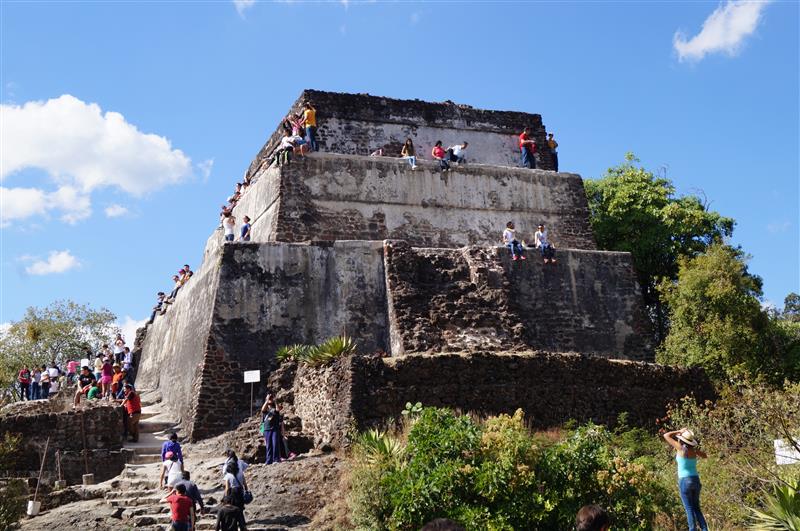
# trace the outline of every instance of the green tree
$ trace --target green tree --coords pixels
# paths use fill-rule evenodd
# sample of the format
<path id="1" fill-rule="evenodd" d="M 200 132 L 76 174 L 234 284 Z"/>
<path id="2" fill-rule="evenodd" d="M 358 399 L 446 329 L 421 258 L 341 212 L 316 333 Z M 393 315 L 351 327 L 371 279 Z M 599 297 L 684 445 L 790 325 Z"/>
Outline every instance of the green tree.
<path id="1" fill-rule="evenodd" d="M 800 295 L 793 292 L 787 295 L 784 300 L 784 308 L 782 314 L 783 318 L 789 321 L 796 322 L 800 322 Z"/>
<path id="2" fill-rule="evenodd" d="M 762 286 L 761 278 L 748 273 L 745 254 L 740 250 L 718 243 L 709 247 L 706 253 L 693 258 L 682 258 L 679 262 L 678 281 L 664 280 L 659 289 L 669 307 L 670 331 L 658 354 L 659 362 L 687 366 L 701 365 L 713 377 L 760 376 L 773 383 L 782 383 L 784 378 L 796 376 L 797 362 L 773 320 L 761 306 Z"/>
<path id="3" fill-rule="evenodd" d="M 663 305 L 657 287 L 661 279 L 677 279 L 679 259 L 684 256 L 695 256 L 705 251 L 710 244 L 732 234 L 735 221 L 710 210 L 701 198 L 694 195 L 677 196 L 673 183 L 637 165 L 639 161 L 632 153 L 628 153 L 623 164 L 609 169 L 602 178 L 596 180 L 586 179 L 585 184 L 592 225 L 599 249 L 630 252 L 648 311 L 652 321 L 656 342 L 661 343 L 668 332 L 668 311 Z"/>
<path id="4" fill-rule="evenodd" d="M 118 330 L 114 323 L 117 317 L 104 307 L 98 310 L 67 300 L 54 302 L 45 308 L 29 307 L 21 320 L 12 323 L 6 332 L 0 338 L 0 387 L 10 387 L 16 379 L 16 372 L 23 363 L 30 366 L 34 364 L 40 365 L 53 362 L 62 363 L 71 358 L 81 359 L 86 347 L 96 348 L 99 344 L 110 341 Z"/>

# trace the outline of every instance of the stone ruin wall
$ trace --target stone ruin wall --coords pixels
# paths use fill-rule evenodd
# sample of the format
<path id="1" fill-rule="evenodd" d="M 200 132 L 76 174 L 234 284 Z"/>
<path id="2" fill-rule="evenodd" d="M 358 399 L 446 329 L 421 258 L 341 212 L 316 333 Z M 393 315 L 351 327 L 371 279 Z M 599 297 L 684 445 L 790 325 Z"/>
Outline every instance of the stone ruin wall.
<path id="1" fill-rule="evenodd" d="M 507 221 L 514 220 L 522 237 L 531 243 L 538 223 L 546 223 L 552 240 L 560 248 L 596 249 L 589 221 L 588 204 L 580 176 L 573 174 L 466 165 L 442 175 L 434 165 L 422 165 L 412 172 L 407 164 L 383 158 L 369 158 L 320 153 L 294 162 L 287 167 L 263 170 L 233 210 L 238 221 L 246 215 L 250 217 L 252 241 L 369 240 L 402 239 L 415 246 L 450 247 L 497 244 Z M 222 231 L 218 231 L 207 247 L 207 254 L 221 245 Z"/>
<path id="2" fill-rule="evenodd" d="M 303 101 L 310 100 L 316 106 L 318 127 L 317 136 L 321 151 L 365 156 L 382 147 L 387 156 L 397 157 L 406 138 L 413 138 L 419 159 L 433 160 L 430 152 L 435 142 L 440 139 L 447 147 L 465 141 L 470 143 L 467 156 L 469 161 L 502 166 L 519 166 L 518 136 L 524 127 L 529 126 L 538 145 L 545 145 L 546 131 L 540 115 L 520 112 L 482 110 L 451 102 L 435 103 L 418 100 L 402 100 L 362 94 L 351 94 L 305 90 L 288 112 L 300 112 Z M 279 123 L 248 169 L 246 175 L 254 176 L 261 170 L 280 141 L 282 129 Z M 551 155 L 547 150 L 540 152 L 540 168 L 548 170 L 553 168 Z"/>
<path id="3" fill-rule="evenodd" d="M 669 367 L 648 363 L 605 359 L 578 355 L 521 352 L 512 353 L 482 352 L 408 356 L 396 358 L 354 356 L 340 359 L 324 368 L 300 368 L 293 389 L 294 411 L 303 418 L 303 429 L 313 437 L 317 446 L 346 447 L 354 429 L 361 430 L 385 425 L 388 419 L 398 419 L 407 402 L 420 402 L 425 406 L 446 407 L 481 416 L 512 414 L 517 408 L 522 408 L 530 425 L 538 429 L 557 427 L 569 420 L 614 425 L 621 413 L 626 413 L 629 425 L 655 430 L 655 419 L 664 415 L 669 403 L 690 395 L 699 401 L 714 398 L 713 386 L 701 370 Z"/>
<path id="4" fill-rule="evenodd" d="M 486 350 L 504 351 L 537 350 L 552 352 L 577 352 L 594 356 L 650 361 L 654 359 L 647 320 L 628 253 L 568 250 L 558 252 L 558 264 L 544 265 L 538 253 L 531 250 L 526 261 L 512 262 L 504 248 L 469 247 L 460 249 L 417 249 L 404 242 L 388 242 L 386 248 L 386 262 L 390 325 L 391 354 L 397 356 L 417 353 Z"/>
<path id="5" fill-rule="evenodd" d="M 0 409 L 0 438 L 6 433 L 22 435 L 22 448 L 16 463 L 17 469 L 11 472 L 24 476 L 37 477 L 46 443 L 48 448 L 42 479 L 42 483 L 50 485 L 58 478 L 57 465 L 55 455 L 56 450 L 60 450 L 60 461 L 62 477 L 69 485 L 81 484 L 88 463 L 88 472 L 94 474 L 96 482 L 104 481 L 118 475 L 124 467 L 127 457 L 123 449 L 121 436 L 122 418 L 121 408 L 117 405 L 95 402 L 86 404 L 76 411 L 71 408 L 71 394 L 74 388 L 66 387 L 67 394 L 60 393 L 48 400 L 15 403 Z M 84 459 L 84 444 L 87 452 Z"/>

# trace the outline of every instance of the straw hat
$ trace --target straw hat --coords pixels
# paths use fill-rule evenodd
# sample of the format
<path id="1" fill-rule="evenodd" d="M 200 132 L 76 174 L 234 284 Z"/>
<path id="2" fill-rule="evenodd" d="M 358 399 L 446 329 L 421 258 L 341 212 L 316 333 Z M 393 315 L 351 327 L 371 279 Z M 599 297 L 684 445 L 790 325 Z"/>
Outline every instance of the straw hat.
<path id="1" fill-rule="evenodd" d="M 697 446 L 699 443 L 694 434 L 691 430 L 685 429 L 680 433 L 676 435 L 677 439 L 687 445 L 693 447 Z"/>

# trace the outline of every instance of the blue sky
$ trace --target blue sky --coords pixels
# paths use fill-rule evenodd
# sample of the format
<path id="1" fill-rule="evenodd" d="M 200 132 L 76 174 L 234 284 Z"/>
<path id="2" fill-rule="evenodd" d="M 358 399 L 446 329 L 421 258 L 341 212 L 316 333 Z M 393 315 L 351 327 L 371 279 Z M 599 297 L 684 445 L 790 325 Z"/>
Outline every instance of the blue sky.
<path id="1" fill-rule="evenodd" d="M 798 3 L 626 2 L 279 3 L 222 1 L 201 3 L 3 2 L 0 26 L 2 53 L 3 150 L 2 298 L 0 323 L 21 318 L 26 307 L 68 298 L 110 308 L 124 324 L 145 318 L 157 291 L 168 287 L 170 276 L 185 262 L 197 266 L 205 241 L 217 222 L 218 209 L 276 124 L 304 87 L 441 101 L 447 99 L 483 108 L 539 112 L 560 143 L 561 168 L 596 178 L 631 150 L 651 169 L 664 168 L 681 193 L 702 191 L 715 209 L 738 220 L 733 241 L 752 254 L 751 270 L 764 278 L 766 300 L 781 304 L 786 293 L 799 290 L 798 185 L 798 48 Z M 47 127 L 56 116 L 68 127 Z"/>

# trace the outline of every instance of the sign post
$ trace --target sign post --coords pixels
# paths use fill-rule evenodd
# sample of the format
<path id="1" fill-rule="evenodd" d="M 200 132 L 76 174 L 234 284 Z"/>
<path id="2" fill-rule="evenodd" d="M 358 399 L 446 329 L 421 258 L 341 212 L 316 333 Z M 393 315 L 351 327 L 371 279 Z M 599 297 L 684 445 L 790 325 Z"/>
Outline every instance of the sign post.
<path id="1" fill-rule="evenodd" d="M 249 371 L 244 371 L 244 383 L 251 383 L 251 408 L 250 415 L 252 418 L 253 412 L 253 395 L 254 383 L 260 382 L 260 370 L 253 370 Z"/>

